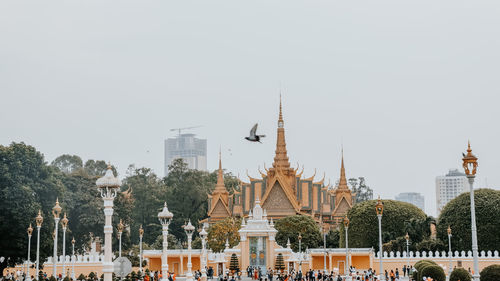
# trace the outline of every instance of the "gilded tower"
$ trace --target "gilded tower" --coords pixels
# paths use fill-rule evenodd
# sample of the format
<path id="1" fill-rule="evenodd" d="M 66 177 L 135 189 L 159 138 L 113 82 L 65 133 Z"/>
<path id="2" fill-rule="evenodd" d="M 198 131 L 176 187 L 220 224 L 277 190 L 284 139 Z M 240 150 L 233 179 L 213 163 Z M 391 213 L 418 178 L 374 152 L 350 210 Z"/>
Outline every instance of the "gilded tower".
<path id="1" fill-rule="evenodd" d="M 220 158 L 218 180 L 215 189 L 209 198 L 208 222 L 213 222 L 229 216 L 247 217 L 253 208 L 256 200 L 260 200 L 261 207 L 266 210 L 269 218 L 278 219 L 289 216 L 299 214 L 310 216 L 320 223 L 337 224 L 347 211 L 353 206 L 354 196 L 348 186 L 345 175 L 344 160 L 342 155 L 340 181 L 337 187 L 324 184 L 324 177 L 320 180 L 315 180 L 315 174 L 309 178 L 303 177 L 303 170 L 298 173 L 298 167 L 294 169 L 290 164 L 286 146 L 284 123 L 281 100 L 280 100 L 275 154 L 272 166 L 268 170 L 264 165 L 265 173 L 259 171 L 261 178 L 254 178 L 248 175 L 249 182 L 240 181 L 239 190 L 234 190 L 233 195 L 230 196 L 224 185 Z"/>

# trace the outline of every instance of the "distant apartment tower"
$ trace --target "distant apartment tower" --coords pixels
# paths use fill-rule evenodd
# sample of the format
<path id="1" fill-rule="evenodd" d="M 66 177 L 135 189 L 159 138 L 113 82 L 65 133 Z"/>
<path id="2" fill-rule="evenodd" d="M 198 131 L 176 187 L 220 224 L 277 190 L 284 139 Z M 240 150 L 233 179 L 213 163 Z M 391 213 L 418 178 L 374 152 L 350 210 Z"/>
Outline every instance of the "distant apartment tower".
<path id="1" fill-rule="evenodd" d="M 401 193 L 396 196 L 395 199 L 399 201 L 406 202 L 412 204 L 416 206 L 422 210 L 425 211 L 425 201 L 424 196 L 419 193 L 411 192 L 404 192 L 406 193 Z"/>
<path id="2" fill-rule="evenodd" d="M 450 169 L 448 173 L 444 176 L 436 176 L 436 197 L 437 213 L 439 214 L 446 204 L 450 201 L 455 198 L 462 193 L 467 191 L 467 179 L 465 174 L 461 172 L 457 169 Z"/>
<path id="3" fill-rule="evenodd" d="M 195 134 L 180 134 L 174 138 L 169 138 L 165 140 L 165 176 L 169 175 L 168 174 L 168 167 L 174 159 L 182 158 L 187 164 L 189 169 L 203 170 L 207 170 L 207 139 L 200 139 L 195 137 Z"/>

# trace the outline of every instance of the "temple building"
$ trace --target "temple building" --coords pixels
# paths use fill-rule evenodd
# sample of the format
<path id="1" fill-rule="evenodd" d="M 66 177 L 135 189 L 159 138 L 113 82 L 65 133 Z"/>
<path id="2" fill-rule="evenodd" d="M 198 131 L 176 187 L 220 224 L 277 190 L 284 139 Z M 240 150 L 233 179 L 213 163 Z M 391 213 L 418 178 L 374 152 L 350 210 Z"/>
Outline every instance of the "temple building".
<path id="1" fill-rule="evenodd" d="M 303 177 L 303 168 L 300 173 L 297 168 L 291 168 L 286 147 L 284 123 L 281 101 L 280 100 L 276 147 L 273 165 L 268 169 L 264 166 L 265 174 L 259 170 L 261 179 L 249 177 L 249 182 L 240 181 L 239 190 L 233 190 L 230 195 L 224 184 L 221 159 L 219 159 L 218 181 L 213 192 L 209 197 L 208 218 L 204 221 L 214 223 L 227 217 L 249 217 L 256 201 L 260 200 L 262 208 L 266 209 L 268 218 L 277 219 L 297 214 L 308 215 L 325 226 L 338 224 L 353 205 L 355 196 L 348 187 L 345 172 L 343 154 L 341 162 L 340 179 L 336 187 L 324 184 L 324 177 L 320 180 L 315 180 L 315 174 L 309 178 Z"/>

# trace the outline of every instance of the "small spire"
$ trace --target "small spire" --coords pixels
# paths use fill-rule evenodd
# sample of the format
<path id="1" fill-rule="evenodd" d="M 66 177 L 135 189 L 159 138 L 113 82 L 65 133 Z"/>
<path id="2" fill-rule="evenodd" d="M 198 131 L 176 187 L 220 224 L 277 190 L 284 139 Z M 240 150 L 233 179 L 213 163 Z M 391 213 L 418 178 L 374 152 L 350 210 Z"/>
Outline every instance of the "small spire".
<path id="1" fill-rule="evenodd" d="M 227 193 L 227 190 L 224 184 L 223 169 L 222 170 L 221 157 L 221 148 L 219 151 L 219 167 L 218 172 L 217 183 L 214 191 L 222 193 Z"/>
<path id="2" fill-rule="evenodd" d="M 472 149 L 471 151 L 470 142 L 470 140 L 468 140 L 468 147 L 467 152 L 470 153 L 471 153 Z"/>
<path id="3" fill-rule="evenodd" d="M 278 123 L 277 136 L 277 140 L 274 160 L 273 167 L 278 170 L 286 169 L 290 168 L 289 157 L 288 159 L 287 153 L 285 137 L 284 124 L 282 111 L 282 107 L 281 94 L 280 95 L 279 116 Z"/>
<path id="4" fill-rule="evenodd" d="M 339 183 L 338 188 L 341 189 L 348 189 L 347 182 L 345 174 L 344 159 L 343 149 L 342 147 L 341 166 L 341 170 Z"/>

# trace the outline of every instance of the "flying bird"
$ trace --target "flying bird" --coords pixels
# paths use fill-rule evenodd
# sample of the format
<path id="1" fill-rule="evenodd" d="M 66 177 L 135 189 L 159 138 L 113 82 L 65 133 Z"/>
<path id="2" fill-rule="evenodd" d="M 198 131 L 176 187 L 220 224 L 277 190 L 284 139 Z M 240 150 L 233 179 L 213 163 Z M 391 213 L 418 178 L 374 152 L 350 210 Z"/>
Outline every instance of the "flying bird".
<path id="1" fill-rule="evenodd" d="M 247 137 L 244 138 L 247 140 L 253 142 L 258 142 L 263 143 L 259 141 L 263 137 L 265 137 L 265 135 L 257 135 L 256 132 L 258 124 L 255 124 L 250 131 L 250 135 Z"/>

